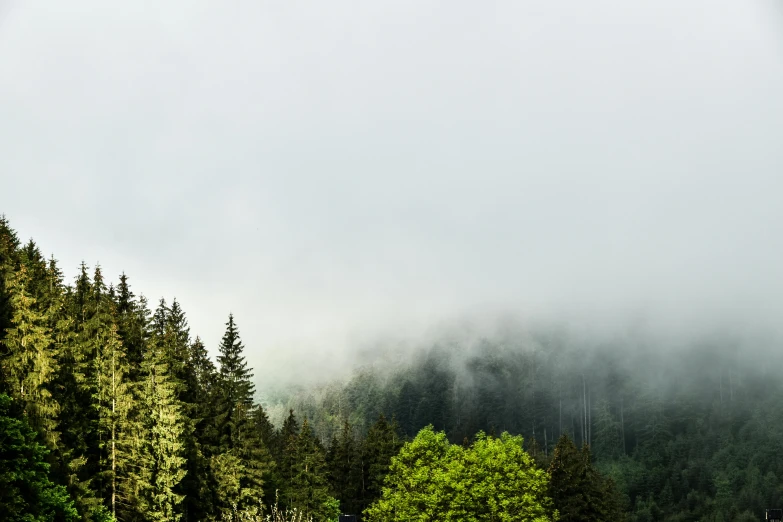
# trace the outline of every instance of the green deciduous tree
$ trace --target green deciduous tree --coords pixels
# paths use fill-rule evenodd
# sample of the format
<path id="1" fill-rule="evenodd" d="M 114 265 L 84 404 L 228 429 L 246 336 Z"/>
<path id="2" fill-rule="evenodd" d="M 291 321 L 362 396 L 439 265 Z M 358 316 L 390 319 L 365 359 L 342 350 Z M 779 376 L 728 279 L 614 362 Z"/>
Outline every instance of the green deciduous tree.
<path id="1" fill-rule="evenodd" d="M 450 444 L 444 433 L 434 431 L 431 426 L 424 429 L 393 458 L 381 498 L 365 511 L 369 521 L 460 521 L 475 522 L 488 520 L 507 521 L 534 521 L 541 522 L 553 520 L 551 502 L 547 496 L 548 480 L 546 473 L 536 468 L 532 460 L 524 451 L 522 438 L 503 434 L 499 439 L 479 434 L 475 443 L 467 448 Z"/>

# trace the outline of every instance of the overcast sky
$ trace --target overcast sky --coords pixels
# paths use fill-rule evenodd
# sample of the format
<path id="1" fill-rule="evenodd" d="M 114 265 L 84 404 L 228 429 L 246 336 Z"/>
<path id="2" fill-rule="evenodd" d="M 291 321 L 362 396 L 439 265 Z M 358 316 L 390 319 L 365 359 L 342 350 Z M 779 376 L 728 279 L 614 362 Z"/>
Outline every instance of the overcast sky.
<path id="1" fill-rule="evenodd" d="M 229 310 L 235 314 L 252 363 L 263 376 L 289 357 L 311 366 L 328 354 L 394 331 L 408 336 L 443 320 L 501 313 L 524 316 L 548 313 L 660 314 L 678 322 L 696 316 L 722 321 L 728 316 L 774 324 L 783 311 L 783 11 L 773 0 L 541 1 L 191 1 L 0 1 L 0 207 L 23 238 L 34 237 L 45 253 L 59 258 L 70 282 L 80 262 L 99 263 L 114 280 L 125 270 L 135 290 L 151 299 L 179 297 L 193 328 L 215 353 Z"/>

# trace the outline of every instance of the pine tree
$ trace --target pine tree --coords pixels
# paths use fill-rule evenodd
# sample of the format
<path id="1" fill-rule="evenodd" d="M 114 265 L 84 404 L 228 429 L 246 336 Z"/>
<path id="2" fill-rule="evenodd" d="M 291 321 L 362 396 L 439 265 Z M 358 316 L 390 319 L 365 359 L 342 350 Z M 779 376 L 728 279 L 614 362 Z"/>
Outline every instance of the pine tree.
<path id="1" fill-rule="evenodd" d="M 129 367 L 128 377 L 131 382 L 136 382 L 140 371 L 144 349 L 145 335 L 145 327 L 143 317 L 140 317 L 140 305 L 130 287 L 127 275 L 122 272 L 117 289 L 117 305 L 116 310 L 117 316 L 118 334 L 124 346 Z"/>
<path id="2" fill-rule="evenodd" d="M 251 418 L 254 387 L 251 380 L 252 374 L 248 368 L 243 353 L 244 348 L 232 315 L 229 315 L 225 333 L 222 339 L 218 355 L 219 371 L 216 390 L 216 405 L 214 431 L 216 447 L 212 449 L 211 466 L 219 485 L 218 491 L 219 505 L 222 512 L 227 515 L 235 508 L 245 512 L 256 507 L 264 494 L 263 487 L 265 479 L 271 468 L 271 458 L 258 433 L 253 428 Z M 237 469 L 235 473 L 225 473 L 229 463 Z"/>
<path id="3" fill-rule="evenodd" d="M 76 522 L 79 518 L 76 510 L 64 487 L 53 483 L 50 479 L 46 448 L 37 442 L 37 434 L 14 409 L 14 402 L 8 395 L 0 394 L 0 463 L 0 520 L 38 522 L 51 521 Z"/>
<path id="4" fill-rule="evenodd" d="M 338 438 L 333 436 L 327 456 L 327 463 L 329 471 L 329 479 L 333 492 L 340 501 L 340 506 L 343 513 L 356 514 L 361 512 L 360 496 L 361 486 L 361 463 L 358 445 L 353 433 L 353 429 L 348 421 L 346 420 Z"/>
<path id="5" fill-rule="evenodd" d="M 396 455 L 403 444 L 397 432 L 396 422 L 389 423 L 382 413 L 376 422 L 371 426 L 363 443 L 361 454 L 362 482 L 361 501 L 362 511 L 380 496 L 385 478 L 388 473 L 389 467 L 392 457 Z"/>
<path id="6" fill-rule="evenodd" d="M 216 370 L 201 340 L 197 337 L 194 342 L 190 344 L 184 369 L 185 379 L 185 396 L 184 401 L 187 407 L 188 415 L 192 428 L 192 432 L 185 442 L 185 456 L 187 460 L 187 473 L 181 484 L 181 490 L 186 497 L 183 506 L 183 518 L 185 522 L 202 519 L 207 515 L 213 513 L 212 487 L 210 485 L 209 469 L 210 445 L 208 437 L 210 423 L 214 417 L 213 394 L 215 390 Z"/>
<path id="7" fill-rule="evenodd" d="M 275 460 L 278 464 L 279 475 L 283 486 L 281 495 L 283 503 L 286 507 L 290 507 L 293 501 L 293 493 L 290 486 L 293 482 L 296 470 L 298 439 L 300 430 L 299 424 L 292 408 L 288 416 L 284 421 L 277 439 L 277 445 L 274 451 Z"/>
<path id="8" fill-rule="evenodd" d="M 131 411 L 134 406 L 134 400 L 131 384 L 128 379 L 129 368 L 116 325 L 111 324 L 106 338 L 102 340 L 98 357 L 99 395 L 96 405 L 98 412 L 98 427 L 100 434 L 102 460 L 101 465 L 102 482 L 107 484 L 108 499 L 112 515 L 116 518 L 119 504 L 129 502 L 128 488 L 123 486 L 133 462 L 133 427 L 131 423 Z"/>
<path id="9" fill-rule="evenodd" d="M 324 449 L 314 435 L 306 417 L 297 438 L 294 459 L 294 469 L 289 486 L 289 506 L 317 520 L 331 520 L 338 514 L 339 502 L 332 496 L 329 482 Z"/>
<path id="10" fill-rule="evenodd" d="M 6 331 L 10 326 L 12 311 L 12 307 L 10 301 L 10 297 L 7 287 L 8 282 L 14 275 L 19 263 L 19 251 L 20 242 L 16 233 L 11 227 L 5 215 L 0 215 L 0 341 L 4 336 Z M 3 382 L 0 378 L 0 390 L 2 390 Z"/>
<path id="11" fill-rule="evenodd" d="M 13 314 L 3 344 L 8 353 L 2 360 L 2 372 L 13 397 L 20 401 L 32 426 L 40 432 L 50 447 L 56 447 L 59 434 L 57 429 L 60 406 L 53 396 L 50 389 L 58 368 L 56 348 L 47 324 L 47 317 L 35 310 L 35 299 L 27 292 L 30 281 L 26 267 L 22 266 L 8 284 Z"/>
<path id="12" fill-rule="evenodd" d="M 239 443 L 247 426 L 248 415 L 253 404 L 254 385 L 251 380 L 253 375 L 248 368 L 243 353 L 244 347 L 242 343 L 232 314 L 230 314 L 226 327 L 226 331 L 221 342 L 217 359 L 219 366 L 218 407 L 216 421 L 220 446 L 228 448 L 236 447 Z"/>
<path id="13" fill-rule="evenodd" d="M 278 491 L 282 489 L 283 485 L 277 464 L 277 459 L 271 455 L 279 445 L 279 435 L 273 424 L 270 421 L 264 408 L 260 405 L 256 405 L 251 412 L 251 430 L 259 439 L 261 444 L 266 448 L 268 455 L 269 468 L 264 476 L 264 496 L 263 501 L 266 506 L 274 505 Z"/>
<path id="14" fill-rule="evenodd" d="M 549 493 L 555 508 L 559 510 L 561 522 L 579 521 L 592 522 L 607 522 L 624 520 L 621 503 L 611 481 L 602 477 L 592 465 L 589 448 L 585 445 L 580 452 L 567 434 L 563 434 L 557 443 L 549 469 L 550 480 Z"/>
<path id="15" fill-rule="evenodd" d="M 60 348 L 60 363 L 54 384 L 55 395 L 61 407 L 60 422 L 61 443 L 58 453 L 58 464 L 56 473 L 66 485 L 80 512 L 88 520 L 94 520 L 92 514 L 97 512 L 101 504 L 92 488 L 93 479 L 99 470 L 88 461 L 90 448 L 98 446 L 92 444 L 95 434 L 94 415 L 97 411 L 92 406 L 92 397 L 90 389 L 86 384 L 86 376 L 90 374 L 90 360 L 87 355 L 88 344 L 85 331 L 85 324 L 89 314 L 90 302 L 92 298 L 92 285 L 86 265 L 82 262 L 74 285 L 66 288 L 62 317 L 58 322 L 57 341 Z"/>
<path id="16" fill-rule="evenodd" d="M 186 474 L 183 441 L 186 429 L 183 406 L 176 396 L 176 386 L 169 375 L 169 368 L 165 351 L 155 342 L 151 340 L 145 354 L 141 373 L 143 379 L 140 392 L 140 437 L 136 439 L 136 458 L 140 464 L 138 473 L 132 478 L 137 484 L 141 512 L 145 520 L 160 521 L 177 521 L 182 517 L 177 508 L 184 498 L 175 492 L 176 487 Z"/>

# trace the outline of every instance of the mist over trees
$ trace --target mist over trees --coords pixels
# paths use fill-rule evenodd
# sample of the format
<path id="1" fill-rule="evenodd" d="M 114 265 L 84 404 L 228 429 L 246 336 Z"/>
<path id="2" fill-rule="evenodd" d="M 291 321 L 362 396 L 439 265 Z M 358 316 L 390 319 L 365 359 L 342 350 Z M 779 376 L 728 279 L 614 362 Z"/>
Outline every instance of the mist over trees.
<path id="1" fill-rule="evenodd" d="M 629 520 L 634 521 L 757 520 L 765 508 L 783 504 L 783 439 L 779 433 L 783 387 L 777 371 L 782 359 L 773 342 L 726 335 L 701 336 L 672 347 L 638 336 L 580 339 L 554 327 L 463 343 L 439 342 L 417 351 L 401 364 L 358 367 L 349 379 L 317 387 L 301 381 L 299 391 L 272 396 L 260 404 L 256 387 L 271 388 L 274 383 L 255 383 L 236 318 L 229 313 L 214 362 L 204 342 L 192 332 L 179 301 L 159 299 L 154 307 L 132 287 L 127 274 L 110 283 L 99 267 L 79 266 L 74 282 L 67 284 L 55 258 L 46 259 L 33 241 L 22 243 L 4 216 L 0 221 L 0 495 L 4 520 L 183 520 L 256 520 L 275 505 L 314 520 L 335 520 L 339 513 L 356 513 L 365 520 Z"/>

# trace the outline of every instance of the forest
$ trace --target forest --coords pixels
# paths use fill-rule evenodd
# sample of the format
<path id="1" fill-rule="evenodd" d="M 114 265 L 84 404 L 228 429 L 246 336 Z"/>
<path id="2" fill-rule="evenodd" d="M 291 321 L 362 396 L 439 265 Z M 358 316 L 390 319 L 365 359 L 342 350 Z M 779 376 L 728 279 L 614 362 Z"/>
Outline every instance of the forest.
<path id="1" fill-rule="evenodd" d="M 599 339 L 580 338 L 562 328 L 548 327 L 477 340 L 432 342 L 398 363 L 358 366 L 349 378 L 315 386 L 303 381 L 293 390 L 255 381 L 235 317 L 218 318 L 226 327 L 214 362 L 202 340 L 190 331 L 186 314 L 176 299 L 150 304 L 123 273 L 112 283 L 97 266 L 81 265 L 73 282 L 66 282 L 55 257 L 46 258 L 33 240 L 22 242 L 6 217 L 0 218 L 0 491 L 1 521 L 337 520 L 339 513 L 357 514 L 360 520 L 744 521 L 761 520 L 765 509 L 783 506 L 783 464 L 781 356 L 773 338 L 738 336 L 727 330 L 678 343 L 632 334 Z"/>

